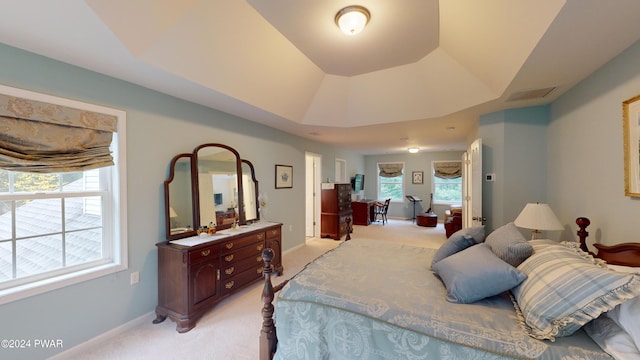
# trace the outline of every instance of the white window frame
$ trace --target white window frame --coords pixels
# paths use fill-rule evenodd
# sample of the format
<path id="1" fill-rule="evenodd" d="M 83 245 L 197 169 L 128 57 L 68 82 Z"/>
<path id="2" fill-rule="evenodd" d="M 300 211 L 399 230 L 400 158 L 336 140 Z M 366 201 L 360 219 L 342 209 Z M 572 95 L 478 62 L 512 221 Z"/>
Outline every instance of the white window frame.
<path id="1" fill-rule="evenodd" d="M 77 266 L 68 268 L 75 270 L 70 272 L 50 272 L 50 276 L 42 277 L 34 276 L 32 281 L 0 290 L 0 305 L 107 275 L 128 269 L 127 205 L 126 168 L 126 112 L 119 110 L 82 102 L 0 85 L 0 92 L 4 94 L 84 110 L 116 116 L 117 124 L 111 147 L 115 165 L 105 171 L 101 171 L 101 178 L 110 199 L 103 204 L 103 218 L 110 218 L 104 223 L 112 225 L 103 227 L 103 242 L 105 258 L 90 267 Z M 4 196 L 0 195 L 0 200 L 15 199 L 15 193 Z"/>
<path id="2" fill-rule="evenodd" d="M 436 183 L 437 181 L 435 175 L 435 168 L 434 164 L 441 162 L 460 162 L 462 166 L 462 161 L 456 160 L 444 160 L 440 161 L 432 161 L 431 168 L 431 181 L 432 187 L 431 191 L 434 195 L 433 204 L 438 205 L 462 205 L 462 201 L 447 201 L 437 200 L 436 195 L 435 197 L 436 191 Z M 463 196 L 462 189 L 461 190 L 461 200 Z M 460 179 L 462 180 L 462 176 Z"/>
<path id="3" fill-rule="evenodd" d="M 404 202 L 405 194 L 405 179 L 406 179 L 405 175 L 406 166 L 405 162 L 399 161 L 392 161 L 388 162 L 378 162 L 376 165 L 376 170 L 377 192 L 377 200 L 385 200 L 389 197 L 382 196 L 381 191 L 381 183 L 379 173 L 379 164 L 396 164 L 400 163 L 403 164 L 403 168 L 402 172 L 403 172 L 401 184 L 402 188 L 402 194 L 400 199 L 391 198 L 391 202 L 395 202 L 396 203 L 400 202 Z"/>

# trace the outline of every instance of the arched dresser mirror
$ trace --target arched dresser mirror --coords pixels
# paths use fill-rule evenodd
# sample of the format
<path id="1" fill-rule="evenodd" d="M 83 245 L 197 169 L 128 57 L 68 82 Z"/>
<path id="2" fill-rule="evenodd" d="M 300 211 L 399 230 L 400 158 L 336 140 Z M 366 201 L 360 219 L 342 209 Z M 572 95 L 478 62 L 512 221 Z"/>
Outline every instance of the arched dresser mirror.
<path id="1" fill-rule="evenodd" d="M 165 201 L 166 235 L 168 240 L 178 239 L 195 235 L 198 228 L 214 223 L 217 229 L 230 228 L 235 220 L 241 225 L 259 220 L 257 197 L 259 192 L 258 184 L 253 165 L 249 160 L 240 159 L 238 151 L 226 145 L 210 143 L 197 146 L 191 154 L 179 154 L 171 160 L 169 177 L 165 182 Z"/>
<path id="2" fill-rule="evenodd" d="M 255 176 L 255 171 L 252 163 L 248 160 L 242 159 L 242 168 L 244 197 L 245 213 L 246 222 L 253 222 L 260 219 L 259 206 L 257 199 L 259 192 L 258 182 Z"/>
<path id="3" fill-rule="evenodd" d="M 196 235 L 196 227 L 194 206 L 193 199 L 193 190 L 192 164 L 193 154 L 178 154 L 171 161 L 169 178 L 164 182 L 165 200 L 166 234 L 167 239 L 171 240 Z"/>
<path id="4" fill-rule="evenodd" d="M 244 214 L 238 210 L 244 207 L 241 160 L 237 151 L 229 146 L 218 144 L 204 144 L 197 147 L 194 151 L 195 172 L 194 201 L 198 210 L 198 225 L 203 227 L 213 222 L 218 230 L 228 228 L 236 221 L 240 224 L 246 223 Z"/>

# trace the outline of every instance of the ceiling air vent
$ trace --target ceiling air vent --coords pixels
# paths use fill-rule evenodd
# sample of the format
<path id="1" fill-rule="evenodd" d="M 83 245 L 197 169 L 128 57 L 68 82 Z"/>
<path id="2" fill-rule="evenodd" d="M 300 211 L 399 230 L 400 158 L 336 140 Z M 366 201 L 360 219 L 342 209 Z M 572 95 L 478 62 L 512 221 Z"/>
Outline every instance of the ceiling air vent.
<path id="1" fill-rule="evenodd" d="M 515 101 L 526 100 L 541 99 L 543 98 L 553 91 L 557 87 L 550 87 L 546 88 L 529 90 L 526 90 L 514 93 L 506 101 Z"/>

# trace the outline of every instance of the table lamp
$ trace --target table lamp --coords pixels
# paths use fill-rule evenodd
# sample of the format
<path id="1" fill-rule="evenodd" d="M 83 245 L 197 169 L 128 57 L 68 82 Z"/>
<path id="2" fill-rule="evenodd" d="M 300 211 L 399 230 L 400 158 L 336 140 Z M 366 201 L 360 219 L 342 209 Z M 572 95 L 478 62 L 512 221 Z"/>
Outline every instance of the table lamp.
<path id="1" fill-rule="evenodd" d="M 515 220 L 514 223 L 517 227 L 532 229 L 532 240 L 540 237 L 541 230 L 545 230 L 554 231 L 563 230 L 564 228 L 548 204 L 540 203 L 528 203 Z"/>

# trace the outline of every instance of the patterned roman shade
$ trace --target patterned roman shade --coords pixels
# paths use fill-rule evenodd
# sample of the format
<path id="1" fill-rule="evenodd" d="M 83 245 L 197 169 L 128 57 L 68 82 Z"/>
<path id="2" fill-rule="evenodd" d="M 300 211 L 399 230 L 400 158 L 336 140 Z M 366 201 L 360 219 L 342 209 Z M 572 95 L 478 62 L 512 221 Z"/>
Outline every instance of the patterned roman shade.
<path id="1" fill-rule="evenodd" d="M 116 116 L 87 111 L 64 106 L 0 94 L 0 168 L 13 171 L 45 173 L 78 171 L 114 165 L 109 148 L 111 144 L 113 134 L 116 130 L 117 120 Z"/>
<path id="2" fill-rule="evenodd" d="M 462 169 L 460 161 L 453 161 L 449 162 L 434 162 L 433 167 L 434 165 L 434 176 L 439 178 L 446 179 L 451 179 L 458 178 L 462 176 Z"/>
<path id="3" fill-rule="evenodd" d="M 401 176 L 403 173 L 403 164 L 401 163 L 387 163 L 383 164 L 378 164 L 379 168 L 379 176 L 384 177 L 394 177 Z"/>

